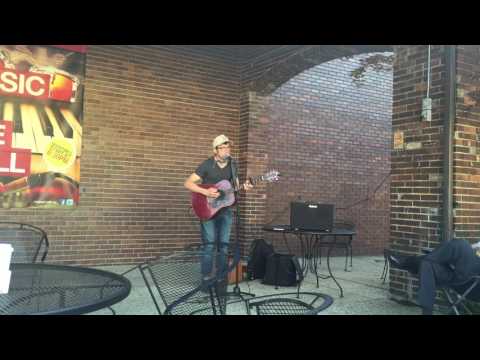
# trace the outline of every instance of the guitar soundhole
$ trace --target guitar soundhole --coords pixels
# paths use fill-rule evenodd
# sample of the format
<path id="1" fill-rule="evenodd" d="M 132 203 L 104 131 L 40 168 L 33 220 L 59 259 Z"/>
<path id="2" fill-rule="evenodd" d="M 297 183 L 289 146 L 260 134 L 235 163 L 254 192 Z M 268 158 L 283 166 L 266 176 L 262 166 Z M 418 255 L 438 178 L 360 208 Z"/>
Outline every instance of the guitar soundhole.
<path id="1" fill-rule="evenodd" d="M 216 201 L 222 201 L 225 197 L 226 194 L 225 193 L 223 190 L 218 190 L 218 191 L 220 195 L 217 199 L 216 197 Z"/>
<path id="2" fill-rule="evenodd" d="M 212 198 L 208 199 L 208 201 L 210 205 L 213 209 L 216 209 L 221 207 L 224 205 L 224 201 L 226 197 L 225 191 L 219 190 L 218 191 L 220 195 L 219 197 L 214 199 Z"/>

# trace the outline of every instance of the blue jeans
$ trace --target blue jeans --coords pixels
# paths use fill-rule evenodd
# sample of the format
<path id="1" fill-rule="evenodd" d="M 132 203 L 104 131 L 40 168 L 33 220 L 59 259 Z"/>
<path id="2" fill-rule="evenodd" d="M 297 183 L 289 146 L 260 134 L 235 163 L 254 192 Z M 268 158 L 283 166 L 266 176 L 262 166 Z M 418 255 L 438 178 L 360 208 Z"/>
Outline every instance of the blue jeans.
<path id="1" fill-rule="evenodd" d="M 201 231 L 203 246 L 203 254 L 201 266 L 202 278 L 210 277 L 212 272 L 215 246 L 216 244 L 218 247 L 217 262 L 217 276 L 227 268 L 227 264 L 228 246 L 230 237 L 232 221 L 232 210 L 229 208 L 224 208 L 214 218 L 207 221 L 201 221 Z"/>

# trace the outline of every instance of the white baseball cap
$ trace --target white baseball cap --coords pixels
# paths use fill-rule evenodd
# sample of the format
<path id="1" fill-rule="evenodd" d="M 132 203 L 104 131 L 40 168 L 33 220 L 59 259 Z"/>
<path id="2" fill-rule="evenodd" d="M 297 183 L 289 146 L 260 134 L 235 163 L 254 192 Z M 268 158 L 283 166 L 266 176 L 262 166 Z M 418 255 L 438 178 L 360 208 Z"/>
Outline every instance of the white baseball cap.
<path id="1" fill-rule="evenodd" d="M 218 135 L 213 141 L 213 148 L 215 151 L 217 147 L 225 143 L 229 143 L 231 141 L 224 135 Z"/>

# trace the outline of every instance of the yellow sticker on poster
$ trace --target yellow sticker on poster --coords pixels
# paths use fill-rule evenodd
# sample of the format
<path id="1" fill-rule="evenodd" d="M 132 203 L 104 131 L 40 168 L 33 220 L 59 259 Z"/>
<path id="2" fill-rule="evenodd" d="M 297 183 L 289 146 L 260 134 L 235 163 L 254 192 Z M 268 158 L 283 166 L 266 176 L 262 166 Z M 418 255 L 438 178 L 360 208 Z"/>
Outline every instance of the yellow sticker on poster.
<path id="1" fill-rule="evenodd" d="M 44 159 L 47 165 L 50 170 L 61 171 L 66 169 L 70 167 L 74 162 L 76 158 L 76 154 L 75 145 L 72 140 L 64 138 L 54 138 L 46 147 L 44 153 Z"/>

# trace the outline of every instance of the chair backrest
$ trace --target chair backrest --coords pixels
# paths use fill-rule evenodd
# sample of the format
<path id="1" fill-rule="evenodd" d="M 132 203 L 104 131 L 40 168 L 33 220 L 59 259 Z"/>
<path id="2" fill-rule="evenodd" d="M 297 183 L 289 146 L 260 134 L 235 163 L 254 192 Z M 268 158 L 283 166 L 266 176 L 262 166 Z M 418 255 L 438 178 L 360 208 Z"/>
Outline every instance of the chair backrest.
<path id="1" fill-rule="evenodd" d="M 11 263 L 28 263 L 43 262 L 48 254 L 49 244 L 46 232 L 38 227 L 27 224 L 10 222 L 0 222 L 0 243 L 8 243 L 12 245 L 14 250 L 12 256 Z"/>
<path id="2" fill-rule="evenodd" d="M 159 314 L 178 315 L 203 314 L 219 314 L 225 310 L 225 296 L 221 296 L 226 292 L 226 279 L 221 280 L 213 278 L 202 283 L 201 270 L 201 265 L 202 251 L 194 250 L 181 250 L 170 255 L 161 257 L 143 264 L 139 267 L 150 294 Z"/>
<path id="3" fill-rule="evenodd" d="M 249 310 L 254 309 L 257 315 L 315 315 L 329 307 L 333 302 L 333 298 L 328 295 L 320 293 L 301 292 L 299 293 L 290 293 L 278 294 L 256 297 L 248 301 Z"/>

